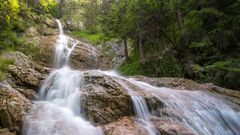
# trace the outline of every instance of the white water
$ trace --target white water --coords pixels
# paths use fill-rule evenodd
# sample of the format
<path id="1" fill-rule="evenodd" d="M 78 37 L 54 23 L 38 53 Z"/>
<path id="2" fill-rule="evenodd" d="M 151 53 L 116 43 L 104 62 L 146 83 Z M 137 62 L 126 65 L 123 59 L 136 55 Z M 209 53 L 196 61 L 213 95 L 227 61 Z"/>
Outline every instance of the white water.
<path id="1" fill-rule="evenodd" d="M 81 117 L 80 110 L 80 97 L 81 91 L 80 89 L 81 81 L 83 78 L 80 71 L 75 71 L 71 69 L 68 65 L 70 56 L 74 48 L 79 42 L 65 36 L 62 27 L 61 23 L 57 20 L 59 27 L 60 33 L 56 45 L 54 63 L 54 69 L 45 81 L 41 88 L 40 93 L 40 97 L 42 101 L 35 102 L 30 112 L 26 115 L 24 123 L 24 129 L 23 134 L 26 135 L 102 135 L 103 133 L 100 128 L 95 127 Z"/>
<path id="2" fill-rule="evenodd" d="M 156 96 L 160 98 L 166 105 L 166 109 L 168 110 L 172 120 L 175 120 L 183 123 L 191 129 L 198 135 L 240 135 L 240 113 L 234 110 L 221 99 L 202 91 L 175 90 L 167 88 L 159 88 L 143 82 L 137 81 L 134 79 L 128 79 L 128 81 L 145 90 L 152 93 Z M 171 112 L 175 113 L 171 117 Z"/>
<path id="3" fill-rule="evenodd" d="M 131 96 L 134 107 L 135 113 L 137 114 L 138 118 L 143 120 L 148 123 L 145 127 L 148 131 L 149 134 L 154 133 L 154 129 L 152 127 L 149 123 L 149 114 L 146 103 L 143 98 L 139 96 L 135 96 L 134 89 L 130 89 L 128 85 L 130 84 L 136 86 L 142 90 L 152 94 L 153 95 L 158 98 L 165 103 L 166 109 L 169 116 L 171 120 L 180 122 L 191 129 L 192 129 L 195 134 L 200 135 L 240 135 L 240 112 L 233 110 L 230 106 L 225 103 L 223 99 L 217 97 L 205 92 L 200 91 L 177 90 L 161 87 L 156 87 L 144 82 L 138 81 L 133 78 L 126 78 L 119 75 L 113 71 L 97 71 L 114 78 L 113 79 L 121 85 L 124 89 L 128 90 Z"/>

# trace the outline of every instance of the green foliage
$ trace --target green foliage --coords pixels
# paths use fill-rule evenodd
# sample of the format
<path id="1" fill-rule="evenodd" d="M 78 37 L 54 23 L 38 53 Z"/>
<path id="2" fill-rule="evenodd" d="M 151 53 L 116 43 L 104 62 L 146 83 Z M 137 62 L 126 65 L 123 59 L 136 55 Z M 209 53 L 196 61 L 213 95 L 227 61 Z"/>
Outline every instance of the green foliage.
<path id="1" fill-rule="evenodd" d="M 100 1 L 98 0 L 88 0 L 90 1 L 85 1 L 83 4 L 83 10 L 84 22 L 83 20 L 84 24 L 84 25 L 86 29 L 87 30 L 91 33 L 97 33 L 100 29 L 99 25 L 100 19 Z"/>
<path id="2" fill-rule="evenodd" d="M 23 53 L 28 56 L 30 56 L 34 58 L 37 58 L 39 53 L 38 54 L 38 50 L 36 46 L 32 44 L 22 44 L 22 45 L 17 47 L 17 48 L 14 49 L 17 51 L 19 51 Z"/>
<path id="3" fill-rule="evenodd" d="M 15 48 L 17 46 L 22 44 L 22 40 L 19 38 L 15 32 L 9 30 L 5 30 L 1 32 L 0 35 L 1 39 L 0 37 L 0 50 L 8 49 L 11 48 Z"/>
<path id="4" fill-rule="evenodd" d="M 170 55 L 165 55 L 160 59 L 157 60 L 153 58 L 155 56 L 150 56 L 149 60 L 143 68 L 140 64 L 139 55 L 137 54 L 133 54 L 135 55 L 131 55 L 128 60 L 123 63 L 117 68 L 122 74 L 127 75 L 142 75 L 154 77 L 158 77 L 160 76 L 164 77 L 168 76 L 175 77 L 181 77 L 182 75 L 182 68 L 180 64 L 176 58 Z"/>
<path id="5" fill-rule="evenodd" d="M 0 70 L 2 71 L 6 71 L 9 65 L 12 64 L 13 64 L 14 61 L 11 59 L 4 58 L 0 57 Z"/>
<path id="6" fill-rule="evenodd" d="M 13 64 L 14 61 L 12 59 L 8 59 L 0 57 L 0 80 L 3 80 L 5 77 L 5 75 L 9 65 Z"/>
<path id="7" fill-rule="evenodd" d="M 1 12 L 0 17 L 0 30 L 2 30 L 11 29 L 12 27 L 13 22 L 17 20 L 19 11 L 19 7 L 18 0 L 0 0 L 0 14 Z"/>
<path id="8" fill-rule="evenodd" d="M 123 73 L 132 75 L 135 74 L 140 74 L 152 76 L 167 76 L 180 77 L 182 76 L 202 82 L 213 82 L 219 85 L 226 86 L 230 88 L 240 88 L 238 81 L 234 80 L 234 78 L 239 78 L 239 68 L 237 65 L 239 57 L 240 47 L 240 40 L 239 36 L 240 30 L 240 4 L 238 0 L 222 0 L 224 1 L 214 0 L 210 1 L 206 0 L 197 1 L 193 0 L 173 0 L 169 1 L 163 0 L 115 0 L 109 2 L 109 5 L 105 3 L 102 18 L 103 31 L 105 35 L 123 39 L 130 38 L 133 42 L 134 53 L 138 51 L 138 55 L 131 56 L 129 60 L 124 63 L 119 68 Z M 166 47 L 167 48 L 172 51 L 165 52 Z"/>
<path id="9" fill-rule="evenodd" d="M 49 10 L 57 5 L 57 1 L 55 0 L 40 0 L 39 2 L 41 7 L 42 7 L 44 11 L 49 12 Z"/>
<path id="10" fill-rule="evenodd" d="M 130 59 L 126 61 L 120 65 L 117 69 L 119 71 L 120 71 L 121 74 L 126 75 L 146 75 L 150 76 L 152 71 L 143 70 L 143 69 L 140 65 L 139 60 L 139 56 L 135 54 L 135 55 L 130 56 L 129 58 Z"/>
<path id="11" fill-rule="evenodd" d="M 203 0 L 199 1 L 193 0 L 115 0 L 61 0 L 57 2 L 57 0 L 25 0 L 21 1 L 15 0 L 0 0 L 0 50 L 18 50 L 30 55 L 34 56 L 36 49 L 34 45 L 26 45 L 21 37 L 21 33 L 25 31 L 28 25 L 20 18 L 29 15 L 33 10 L 37 14 L 42 14 L 49 13 L 55 17 L 60 17 L 72 26 L 72 35 L 78 38 L 83 38 L 87 39 L 95 45 L 110 38 L 131 41 L 132 43 L 127 45 L 134 49 L 128 60 L 123 63 L 118 69 L 123 73 L 129 75 L 139 74 L 158 77 L 161 76 L 184 77 L 196 80 L 200 82 L 213 82 L 217 84 L 231 88 L 240 89 L 239 64 L 240 40 L 239 36 L 240 30 L 240 4 L 239 0 Z"/>

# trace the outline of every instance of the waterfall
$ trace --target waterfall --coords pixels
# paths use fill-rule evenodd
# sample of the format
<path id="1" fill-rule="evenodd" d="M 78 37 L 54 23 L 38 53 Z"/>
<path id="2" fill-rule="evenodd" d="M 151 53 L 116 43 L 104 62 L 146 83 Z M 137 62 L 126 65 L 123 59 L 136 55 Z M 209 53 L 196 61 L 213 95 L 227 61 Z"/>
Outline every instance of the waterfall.
<path id="1" fill-rule="evenodd" d="M 168 111 L 168 113 L 171 117 L 170 118 L 175 121 L 179 121 L 194 131 L 197 135 L 239 135 L 240 123 L 240 113 L 234 110 L 221 99 L 215 96 L 205 92 L 201 91 L 174 90 L 174 89 L 156 87 L 144 82 L 137 81 L 132 78 L 127 81 L 153 94 L 164 102 Z M 179 115 L 172 115 L 169 112 L 175 112 Z"/>
<path id="2" fill-rule="evenodd" d="M 81 117 L 80 110 L 80 98 L 81 92 L 80 87 L 83 76 L 80 71 L 76 71 L 71 69 L 68 64 L 73 48 L 78 44 L 77 40 L 70 39 L 70 38 L 64 35 L 63 29 L 61 23 L 57 20 L 59 28 L 60 33 L 56 45 L 54 63 L 54 69 L 47 78 L 44 82 L 40 90 L 40 97 L 41 101 L 35 101 L 29 113 L 25 117 L 23 134 L 26 135 L 101 135 L 103 134 L 101 129 L 92 125 Z"/>
<path id="3" fill-rule="evenodd" d="M 150 93 L 165 103 L 165 109 L 169 112 L 165 112 L 169 115 L 170 120 L 179 122 L 193 130 L 194 133 L 198 135 L 239 135 L 240 123 L 240 113 L 234 110 L 220 98 L 203 91 L 196 90 L 196 91 L 181 90 L 177 90 L 168 88 L 160 87 L 156 87 L 144 82 L 138 81 L 133 78 L 126 78 L 119 75 L 113 71 L 97 71 L 99 72 L 112 77 L 117 82 L 129 92 L 134 106 L 134 110 L 138 118 L 143 120 L 147 123 L 145 127 L 150 135 L 155 134 L 154 130 L 149 122 L 149 116 L 150 114 L 147 108 L 146 102 L 144 100 L 141 96 L 136 96 L 133 89 L 130 89 L 129 84 L 137 87 L 146 92 Z M 171 114 L 171 112 L 175 112 L 175 114 Z"/>

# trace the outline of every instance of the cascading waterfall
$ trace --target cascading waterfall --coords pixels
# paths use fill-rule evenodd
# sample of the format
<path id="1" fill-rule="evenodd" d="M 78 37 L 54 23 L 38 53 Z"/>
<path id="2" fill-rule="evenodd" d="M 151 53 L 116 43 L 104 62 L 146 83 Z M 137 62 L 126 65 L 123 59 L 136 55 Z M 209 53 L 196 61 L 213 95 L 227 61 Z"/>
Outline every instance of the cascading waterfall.
<path id="1" fill-rule="evenodd" d="M 114 80 L 117 82 L 127 90 L 129 91 L 130 95 L 134 95 L 133 90 L 129 88 L 127 83 L 132 85 L 136 86 L 149 93 L 150 93 L 165 103 L 166 108 L 168 114 L 173 121 L 178 121 L 191 129 L 198 135 L 240 135 L 240 112 L 235 111 L 228 105 L 222 99 L 208 93 L 200 91 L 177 90 L 161 87 L 156 87 L 144 82 L 138 81 L 133 78 L 126 78 L 119 75 L 115 71 L 108 72 L 110 71 L 97 71 L 107 75 L 115 78 Z M 146 103 L 142 97 L 138 96 L 131 96 L 132 101 L 134 105 L 134 109 L 138 117 L 139 118 L 148 122 L 149 120 L 149 114 Z M 145 126 L 149 134 L 154 134 L 154 130 L 150 124 Z M 170 114 L 172 112 L 176 112 L 174 113 L 179 115 Z M 122 80 L 128 82 L 124 84 Z"/>
<path id="2" fill-rule="evenodd" d="M 26 115 L 24 123 L 24 129 L 23 134 L 26 135 L 101 135 L 103 134 L 101 129 L 93 126 L 88 122 L 83 119 L 80 115 L 80 96 L 81 92 L 80 89 L 81 81 L 83 78 L 80 71 L 76 71 L 71 69 L 68 65 L 70 56 L 74 48 L 78 43 L 78 41 L 65 36 L 60 21 L 57 20 L 60 32 L 56 45 L 54 63 L 54 69 L 47 78 L 41 88 L 40 93 L 40 99 L 43 101 L 36 101 L 31 109 L 31 111 Z"/>
<path id="3" fill-rule="evenodd" d="M 230 107 L 221 99 L 202 91 L 175 90 L 167 88 L 159 88 L 143 82 L 137 81 L 131 77 L 128 81 L 145 90 L 154 94 L 155 96 L 160 98 L 166 105 L 166 109 L 170 112 L 176 112 L 177 116 L 172 115 L 171 119 L 176 120 L 184 124 L 194 131 L 197 135 L 240 135 L 240 112 L 237 112 Z"/>
<path id="4" fill-rule="evenodd" d="M 102 135 L 103 133 L 101 129 L 93 126 L 90 122 L 88 122 L 81 117 L 80 97 L 81 93 L 81 87 L 83 78 L 83 74 L 79 71 L 73 70 L 69 67 L 69 63 L 70 57 L 74 49 L 79 43 L 83 43 L 66 36 L 64 34 L 60 21 L 57 21 L 59 26 L 60 33 L 56 45 L 54 63 L 54 69 L 46 79 L 40 90 L 40 97 L 41 101 L 35 101 L 29 113 L 26 114 L 24 122 L 23 133 L 25 135 Z M 172 120 L 181 122 L 182 123 L 194 131 L 197 135 L 239 135 L 240 123 L 240 113 L 234 110 L 221 99 L 205 92 L 201 91 L 197 91 L 175 90 L 167 88 L 161 88 L 150 85 L 150 84 L 138 81 L 133 78 L 126 78 L 121 76 L 114 72 L 98 70 L 94 72 L 99 72 L 112 78 L 126 90 L 130 93 L 134 109 L 138 119 L 137 122 L 147 129 L 149 135 L 154 135 L 156 134 L 155 130 L 151 124 L 150 115 L 147 105 L 144 98 L 136 94 L 134 88 L 130 87 L 129 85 L 138 87 L 139 88 L 150 93 L 165 103 L 166 109 L 168 114 Z M 85 49 L 93 54 L 92 55 L 97 57 L 94 50 L 86 46 Z M 171 112 L 176 112 L 172 114 Z"/>

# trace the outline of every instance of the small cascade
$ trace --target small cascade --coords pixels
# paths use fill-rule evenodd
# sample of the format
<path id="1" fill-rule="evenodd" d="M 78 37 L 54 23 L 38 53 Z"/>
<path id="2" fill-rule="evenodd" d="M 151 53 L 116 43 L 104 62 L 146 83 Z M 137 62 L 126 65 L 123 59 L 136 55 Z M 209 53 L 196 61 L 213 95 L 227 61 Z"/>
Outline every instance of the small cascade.
<path id="1" fill-rule="evenodd" d="M 63 67 L 64 66 L 68 66 L 70 58 L 70 56 L 72 53 L 72 52 L 76 46 L 78 43 L 79 45 L 79 41 L 66 36 L 63 31 L 61 23 L 58 19 L 57 21 L 59 29 L 60 32 L 59 37 L 56 44 L 55 51 L 54 64 L 54 68 L 58 69 L 59 68 Z"/>
<path id="2" fill-rule="evenodd" d="M 134 106 L 134 110 L 138 118 L 139 119 L 143 122 L 142 123 L 141 125 L 145 127 L 145 128 L 148 132 L 149 135 L 153 135 L 157 134 L 155 132 L 155 130 L 151 124 L 150 125 L 149 118 L 150 114 L 148 110 L 147 105 L 145 101 L 142 97 L 138 96 L 131 96 L 132 101 Z"/>
<path id="3" fill-rule="evenodd" d="M 99 70 L 97 71 L 106 75 L 118 78 L 119 79 L 116 79 L 112 78 L 121 85 L 124 89 L 128 91 L 129 95 L 131 96 L 131 100 L 134 108 L 134 111 L 137 116 L 138 120 L 138 124 L 139 124 L 144 127 L 147 131 L 149 135 L 156 135 L 155 130 L 151 124 L 150 123 L 150 118 L 149 120 L 150 115 L 146 102 L 144 98 L 140 96 L 136 96 L 135 92 L 126 84 L 122 81 L 120 80 L 124 80 L 127 81 L 127 79 L 117 74 L 116 72 L 112 71 L 101 71 Z"/>
<path id="4" fill-rule="evenodd" d="M 125 89 L 130 93 L 132 101 L 134 106 L 134 110 L 138 118 L 142 120 L 146 121 L 145 127 L 148 131 L 149 134 L 155 134 L 153 129 L 151 125 L 148 125 L 149 118 L 149 114 L 145 100 L 140 96 L 136 96 L 133 89 L 131 89 L 129 85 L 135 86 L 148 93 L 150 93 L 165 103 L 165 108 L 166 112 L 169 116 L 172 121 L 177 121 L 188 127 L 193 130 L 194 133 L 198 135 L 238 135 L 240 127 L 240 112 L 233 109 L 220 98 L 210 94 L 203 91 L 176 90 L 168 88 L 160 87 L 156 87 L 144 82 L 138 81 L 133 78 L 126 78 L 119 75 L 113 71 L 98 71 L 112 77 L 117 82 Z"/>
<path id="5" fill-rule="evenodd" d="M 59 28 L 60 33 L 56 45 L 54 63 L 54 69 L 47 78 L 42 86 L 40 91 L 40 95 L 41 101 L 36 101 L 32 107 L 30 111 L 26 116 L 24 122 L 24 128 L 23 134 L 26 135 L 102 135 L 103 133 L 101 129 L 92 125 L 81 117 L 80 110 L 80 99 L 81 91 L 80 89 L 83 76 L 80 71 L 76 71 L 71 69 L 68 64 L 69 62 L 70 56 L 73 50 L 78 43 L 78 41 L 65 36 L 60 21 L 57 20 Z"/>

